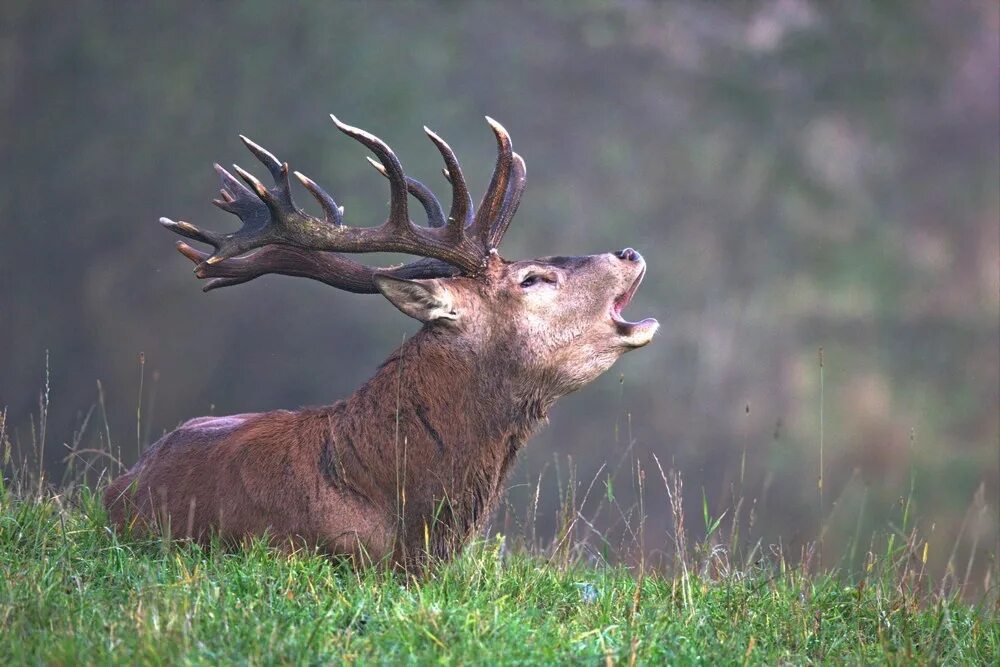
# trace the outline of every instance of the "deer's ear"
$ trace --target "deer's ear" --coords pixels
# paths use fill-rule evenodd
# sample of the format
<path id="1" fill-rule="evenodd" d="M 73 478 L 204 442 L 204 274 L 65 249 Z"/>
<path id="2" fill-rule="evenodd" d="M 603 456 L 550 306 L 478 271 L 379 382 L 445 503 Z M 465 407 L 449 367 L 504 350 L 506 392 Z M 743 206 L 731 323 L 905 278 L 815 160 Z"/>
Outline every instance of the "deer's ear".
<path id="1" fill-rule="evenodd" d="M 439 279 L 407 280 L 379 274 L 374 276 L 374 281 L 377 288 L 392 304 L 405 314 L 423 322 L 439 320 L 455 320 L 459 316 L 455 310 L 451 291 Z"/>

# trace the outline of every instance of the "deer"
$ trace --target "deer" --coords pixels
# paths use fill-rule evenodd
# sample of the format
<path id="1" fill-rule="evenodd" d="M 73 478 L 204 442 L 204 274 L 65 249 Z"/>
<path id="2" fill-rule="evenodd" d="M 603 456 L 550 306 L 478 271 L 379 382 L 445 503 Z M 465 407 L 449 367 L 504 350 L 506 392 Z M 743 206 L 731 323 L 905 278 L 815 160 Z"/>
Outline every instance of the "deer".
<path id="1" fill-rule="evenodd" d="M 369 162 L 388 180 L 390 196 L 386 221 L 371 228 L 344 224 L 344 208 L 311 179 L 297 171 L 293 174 L 323 210 L 322 219 L 306 213 L 293 202 L 288 165 L 243 135 L 241 141 L 272 175 L 272 187 L 234 164 L 241 181 L 216 163 L 222 190 L 213 204 L 241 219 L 238 231 L 222 234 L 163 217 L 159 222 L 170 231 L 213 248 L 211 254 L 177 240 L 177 250 L 193 263 L 206 291 L 237 285 L 269 273 L 305 277 L 352 293 L 379 294 L 423 326 L 390 355 L 369 380 L 348 397 L 329 406 L 198 418 L 187 421 L 148 447 L 132 468 L 109 483 L 103 496 L 110 523 L 119 532 L 169 531 L 169 538 L 207 543 L 213 535 L 229 545 L 260 537 L 276 547 L 307 547 L 361 566 L 382 563 L 411 572 L 452 558 L 484 527 L 505 491 L 504 483 L 517 456 L 558 399 L 595 380 L 627 352 L 649 344 L 660 325 L 653 317 L 631 322 L 622 315 L 646 274 L 646 262 L 633 248 L 586 256 L 554 256 L 508 262 L 497 250 L 521 201 L 527 172 L 504 127 L 487 117 L 497 144 L 497 160 L 486 192 L 476 208 L 453 149 L 427 126 L 423 129 L 442 156 L 452 196 L 447 217 L 435 195 L 422 183 L 406 175 L 397 156 L 380 138 L 331 116 L 337 128 L 372 152 Z M 395 252 L 417 257 L 402 265 L 371 267 L 348 256 L 373 252 Z M 427 225 L 410 220 L 408 196 L 423 206 Z"/>

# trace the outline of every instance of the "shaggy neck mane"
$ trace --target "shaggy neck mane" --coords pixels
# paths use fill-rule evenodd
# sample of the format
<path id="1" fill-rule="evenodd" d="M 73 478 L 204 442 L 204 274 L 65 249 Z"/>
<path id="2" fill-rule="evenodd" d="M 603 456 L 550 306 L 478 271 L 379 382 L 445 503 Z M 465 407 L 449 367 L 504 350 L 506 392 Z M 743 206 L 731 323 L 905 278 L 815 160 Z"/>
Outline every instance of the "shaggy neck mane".
<path id="1" fill-rule="evenodd" d="M 395 351 L 367 383 L 345 400 L 330 407 L 337 415 L 319 466 L 338 464 L 338 474 L 326 478 L 382 507 L 397 507 L 397 545 L 427 543 L 431 555 L 446 557 L 480 527 L 503 493 L 503 483 L 519 449 L 538 426 L 557 397 L 543 382 L 530 382 L 517 369 L 511 352 L 488 344 L 479 350 L 457 346 L 432 327 L 426 327 Z M 405 560 L 412 560 L 414 554 L 397 554 Z"/>

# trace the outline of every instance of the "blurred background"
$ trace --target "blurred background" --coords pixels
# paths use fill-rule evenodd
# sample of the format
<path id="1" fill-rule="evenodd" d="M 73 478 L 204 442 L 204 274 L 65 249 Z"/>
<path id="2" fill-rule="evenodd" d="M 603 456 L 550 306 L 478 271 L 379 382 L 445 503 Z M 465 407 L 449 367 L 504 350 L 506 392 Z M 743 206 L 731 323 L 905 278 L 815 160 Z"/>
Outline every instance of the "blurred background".
<path id="1" fill-rule="evenodd" d="M 211 163 L 238 163 L 264 173 L 236 138 L 243 132 L 322 184 L 345 206 L 350 224 L 373 225 L 385 218 L 386 182 L 364 162 L 365 150 L 333 129 L 329 112 L 385 138 L 412 174 L 447 196 L 437 153 L 420 130 L 425 123 L 453 145 L 476 192 L 484 191 L 496 153 L 484 114 L 503 122 L 528 165 L 528 189 L 502 251 L 507 258 L 602 252 L 634 245 L 649 261 L 647 280 L 627 314 L 658 317 L 663 328 L 652 346 L 627 356 L 596 383 L 557 404 L 549 424 L 525 451 L 511 480 L 510 506 L 497 514 L 497 529 L 516 530 L 541 478 L 537 533 L 552 536 L 560 493 L 574 468 L 581 492 L 597 477 L 591 500 L 629 507 L 635 499 L 635 464 L 646 469 L 646 549 L 670 549 L 669 511 L 651 453 L 683 475 L 691 532 L 703 531 L 703 498 L 713 518 L 728 509 L 765 544 L 801 545 L 824 531 L 828 562 L 856 542 L 855 560 L 862 558 L 872 534 L 902 529 L 902 499 L 911 495 L 932 568 L 942 572 L 951 554 L 978 573 L 996 558 L 1000 453 L 1000 166 L 998 90 L 1000 15 L 996 1 L 823 2 L 800 0 L 725 3 L 624 1 L 612 2 L 458 3 L 209 3 L 5 2 L 0 12 L 0 400 L 15 457 L 44 435 L 49 475 L 58 475 L 69 447 L 113 447 L 130 464 L 140 448 L 188 417 L 332 402 L 357 388 L 415 326 L 380 297 L 350 295 L 307 280 L 272 276 L 205 295 L 157 219 L 162 215 L 225 231 L 237 221 L 208 204 L 218 190 Z M 596 530 L 627 533 L 622 511 L 594 514 Z M 817 491 L 823 442 L 824 505 Z"/>

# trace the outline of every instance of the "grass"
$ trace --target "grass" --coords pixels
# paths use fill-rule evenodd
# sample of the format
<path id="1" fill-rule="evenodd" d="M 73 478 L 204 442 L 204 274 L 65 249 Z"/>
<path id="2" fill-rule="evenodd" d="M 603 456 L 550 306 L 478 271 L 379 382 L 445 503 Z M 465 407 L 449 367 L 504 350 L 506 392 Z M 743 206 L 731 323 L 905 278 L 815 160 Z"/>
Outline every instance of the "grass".
<path id="1" fill-rule="evenodd" d="M 699 567 L 693 560 L 674 576 L 614 566 L 587 566 L 577 558 L 555 564 L 537 553 L 508 553 L 499 537 L 479 542 L 424 579 L 408 579 L 377 570 L 356 573 L 341 564 L 313 554 L 282 555 L 258 543 L 237 551 L 120 537 L 108 530 L 98 496 L 85 485 L 66 490 L 18 491 L 0 484 L 0 664 L 499 664 L 607 664 L 944 663 L 996 664 L 1000 657 L 1000 626 L 996 606 L 968 604 L 955 593 L 929 593 L 900 572 L 899 561 L 871 559 L 866 577 L 851 583 L 833 571 L 811 575 L 788 565 L 780 555 L 759 559 L 744 571 Z"/>

